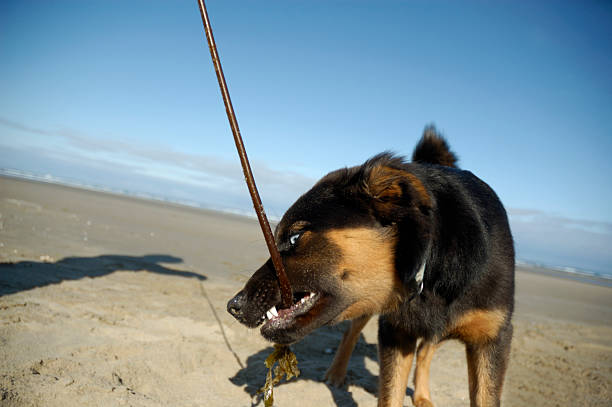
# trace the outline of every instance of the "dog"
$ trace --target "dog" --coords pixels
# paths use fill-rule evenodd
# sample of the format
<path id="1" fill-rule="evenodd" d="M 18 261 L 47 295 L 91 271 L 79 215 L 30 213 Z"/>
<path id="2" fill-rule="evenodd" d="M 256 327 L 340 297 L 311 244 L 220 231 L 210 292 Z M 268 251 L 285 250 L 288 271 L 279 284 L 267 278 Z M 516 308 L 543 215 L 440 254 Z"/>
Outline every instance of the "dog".
<path id="1" fill-rule="evenodd" d="M 326 175 L 288 209 L 275 229 L 275 239 L 292 287 L 294 303 L 289 309 L 280 309 L 281 298 L 278 280 L 270 259 L 255 272 L 240 292 L 228 302 L 228 311 L 239 321 L 250 328 L 262 325 L 260 332 L 267 340 L 282 344 L 293 344 L 318 327 L 351 320 L 325 378 L 331 385 L 342 386 L 350 356 L 362 329 L 373 315 L 378 314 L 379 381 L 378 406 L 402 406 L 413 360 L 416 356 L 413 402 L 418 407 L 433 406 L 429 390 L 429 368 L 436 348 L 447 339 L 461 340 L 466 347 L 470 401 L 471 406 L 499 406 L 513 331 L 511 321 L 514 305 L 514 245 L 505 209 L 495 193 L 488 185 L 470 172 L 456 168 L 457 157 L 433 126 L 428 126 L 416 146 L 410 163 L 390 153 L 379 154 L 359 166 L 337 170 Z"/>

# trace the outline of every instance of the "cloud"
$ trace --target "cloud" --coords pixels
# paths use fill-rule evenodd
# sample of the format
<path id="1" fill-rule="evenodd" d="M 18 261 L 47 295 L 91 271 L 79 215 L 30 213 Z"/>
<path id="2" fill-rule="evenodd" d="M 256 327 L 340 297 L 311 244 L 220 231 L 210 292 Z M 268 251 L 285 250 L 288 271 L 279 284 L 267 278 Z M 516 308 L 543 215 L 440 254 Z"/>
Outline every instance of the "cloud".
<path id="1" fill-rule="evenodd" d="M 45 142 L 44 146 L 36 145 L 26 147 L 31 150 L 36 149 L 38 154 L 50 157 L 67 162 L 85 164 L 89 167 L 99 167 L 101 172 L 106 168 L 119 168 L 128 173 L 162 181 L 171 181 L 179 185 L 200 186 L 215 194 L 233 194 L 237 203 L 243 199 L 237 199 L 239 195 L 245 195 L 245 206 L 237 209 L 247 210 L 251 208 L 250 200 L 244 181 L 243 172 L 238 160 L 229 160 L 213 155 L 204 155 L 177 151 L 166 145 L 147 145 L 116 139 L 95 137 L 78 130 L 66 127 L 56 130 L 40 129 L 0 117 L 0 124 L 15 131 L 57 137 L 64 143 L 53 143 Z M 273 206 L 273 211 L 277 213 L 284 211 L 288 205 L 313 184 L 315 180 L 288 169 L 274 169 L 264 163 L 255 161 L 251 164 L 262 198 Z"/>
<path id="2" fill-rule="evenodd" d="M 122 141 L 102 139 L 84 135 L 74 130 L 65 129 L 56 133 L 68 141 L 72 147 L 76 148 L 80 154 L 91 156 L 97 153 L 107 153 L 107 160 L 140 163 L 140 169 L 148 168 L 147 173 L 152 176 L 156 176 L 155 168 L 160 168 L 156 175 L 163 178 L 173 178 L 180 182 L 197 182 L 205 179 L 209 181 L 215 179 L 219 187 L 227 188 L 229 183 L 243 185 L 244 181 L 242 169 L 238 160 L 228 160 L 212 155 L 203 155 L 176 151 L 166 146 L 158 146 L 154 147 Z M 289 170 L 276 170 L 261 162 L 255 162 L 251 163 L 254 173 L 257 177 L 256 181 L 271 188 L 279 188 L 304 191 L 306 187 L 313 184 L 314 180 L 310 178 Z M 181 177 L 173 176 L 172 171 Z"/>
<path id="3" fill-rule="evenodd" d="M 551 215 L 539 210 L 525 209 L 513 209 L 515 208 L 509 210 L 509 216 L 517 222 L 536 222 L 558 228 L 563 229 L 576 229 L 603 235 L 612 235 L 612 223 L 575 219 L 564 217 Z"/>
<path id="4" fill-rule="evenodd" d="M 542 211 L 527 209 L 511 209 L 508 211 L 517 251 L 517 257 L 524 260 L 534 260 L 546 263 L 550 265 L 579 267 L 601 272 L 612 273 L 612 223 L 575 219 L 548 214 Z"/>
<path id="5" fill-rule="evenodd" d="M 0 124 L 6 127 L 14 129 L 31 133 L 39 134 L 44 135 L 51 135 L 51 133 L 44 130 L 31 127 L 27 126 L 23 124 L 0 117 Z"/>

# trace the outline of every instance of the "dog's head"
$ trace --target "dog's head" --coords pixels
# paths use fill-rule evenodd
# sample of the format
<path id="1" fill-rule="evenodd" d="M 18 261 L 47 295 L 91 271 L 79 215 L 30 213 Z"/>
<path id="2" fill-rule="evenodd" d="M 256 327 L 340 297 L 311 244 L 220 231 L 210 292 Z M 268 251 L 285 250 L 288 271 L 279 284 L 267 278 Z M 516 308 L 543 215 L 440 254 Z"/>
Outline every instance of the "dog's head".
<path id="1" fill-rule="evenodd" d="M 263 323 L 261 333 L 267 339 L 277 343 L 293 343 L 320 326 L 394 309 L 412 288 L 410 284 L 425 255 L 431 226 L 432 198 L 420 180 L 402 160 L 385 153 L 373 158 L 361 166 L 335 171 L 322 178 L 313 188 L 297 200 L 285 214 L 275 230 L 275 238 L 293 291 L 294 303 L 289 309 L 280 309 L 281 299 L 278 281 L 270 259 L 257 270 L 238 294 L 228 302 L 228 311 L 247 327 L 256 327 Z M 401 253 L 396 249 L 401 242 Z"/>

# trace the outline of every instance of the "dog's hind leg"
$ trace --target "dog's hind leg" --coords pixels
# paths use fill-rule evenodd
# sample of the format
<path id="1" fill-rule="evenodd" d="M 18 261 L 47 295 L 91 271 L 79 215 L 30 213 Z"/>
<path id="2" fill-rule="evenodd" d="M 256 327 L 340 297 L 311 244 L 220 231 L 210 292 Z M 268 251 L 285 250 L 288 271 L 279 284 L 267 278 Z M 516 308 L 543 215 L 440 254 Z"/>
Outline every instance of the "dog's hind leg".
<path id="1" fill-rule="evenodd" d="M 486 342 L 466 343 L 466 350 L 468 366 L 470 398 L 470 405 L 473 407 L 499 407 L 501 402 L 502 387 L 509 357 L 512 332 L 512 326 L 509 321 L 500 329 L 497 336 L 491 340 Z"/>
<path id="2" fill-rule="evenodd" d="M 403 406 L 403 402 L 406 395 L 406 390 L 408 379 L 415 353 L 417 338 L 399 330 L 384 320 L 383 315 L 379 319 L 379 332 L 378 336 L 379 344 L 379 361 L 380 369 L 379 378 L 378 407 L 396 407 Z"/>
<path id="3" fill-rule="evenodd" d="M 414 389 L 413 402 L 416 407 L 433 407 L 429 389 L 429 376 L 431 363 L 435 351 L 440 344 L 430 341 L 424 339 L 420 343 L 417 351 L 415 372 L 414 377 L 415 391 Z"/>
<path id="4" fill-rule="evenodd" d="M 352 320 L 350 326 L 345 332 L 336 353 L 333 361 L 326 373 L 324 379 L 327 383 L 335 387 L 341 387 L 344 383 L 350 357 L 357 342 L 360 333 L 372 316 L 370 315 L 365 315 Z"/>

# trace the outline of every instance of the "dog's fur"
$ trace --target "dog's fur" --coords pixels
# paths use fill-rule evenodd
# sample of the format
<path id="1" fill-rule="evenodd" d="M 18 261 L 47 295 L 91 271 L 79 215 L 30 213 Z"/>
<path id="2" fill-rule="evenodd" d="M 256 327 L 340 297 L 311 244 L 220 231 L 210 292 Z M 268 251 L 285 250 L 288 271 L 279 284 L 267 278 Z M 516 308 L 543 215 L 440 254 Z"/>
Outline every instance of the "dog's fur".
<path id="1" fill-rule="evenodd" d="M 228 304 L 228 310 L 245 325 L 253 327 L 265 322 L 261 329 L 262 335 L 273 342 L 289 344 L 299 340 L 317 327 L 352 319 L 326 376 L 328 383 L 342 385 L 349 359 L 360 332 L 372 315 L 379 314 L 379 406 L 401 406 L 405 395 L 408 377 L 415 354 L 417 360 L 413 401 L 416 406 L 432 406 L 429 390 L 429 368 L 435 349 L 445 339 L 458 339 L 466 344 L 471 406 L 498 406 L 510 349 L 514 290 L 514 248 L 505 210 L 493 190 L 470 172 L 455 168 L 456 157 L 433 127 L 428 127 L 415 149 L 411 163 L 388 153 L 377 155 L 360 166 L 338 170 L 325 176 L 287 211 L 276 229 L 275 238 L 294 292 L 295 304 L 288 310 L 275 310 L 281 301 L 278 282 L 270 260 L 257 270 L 243 289 Z"/>

